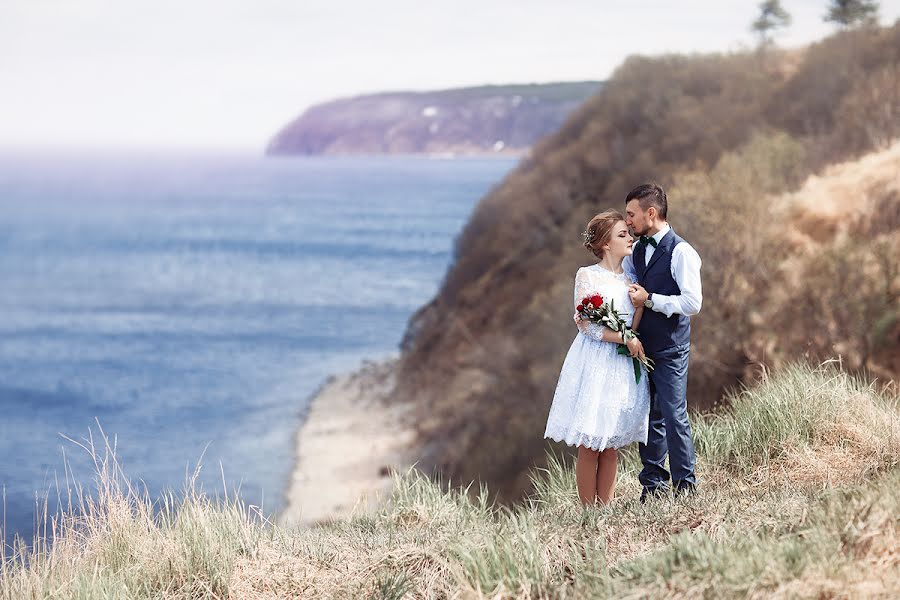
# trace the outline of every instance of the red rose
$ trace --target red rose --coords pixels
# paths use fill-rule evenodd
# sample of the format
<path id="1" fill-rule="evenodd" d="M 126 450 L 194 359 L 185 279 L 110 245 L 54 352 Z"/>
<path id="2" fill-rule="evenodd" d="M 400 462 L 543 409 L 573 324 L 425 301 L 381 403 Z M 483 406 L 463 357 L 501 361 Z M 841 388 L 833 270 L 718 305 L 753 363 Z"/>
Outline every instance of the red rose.
<path id="1" fill-rule="evenodd" d="M 582 306 L 584 305 L 579 304 L 576 309 L 578 312 L 582 312 L 584 307 Z"/>
<path id="2" fill-rule="evenodd" d="M 603 300 L 602 296 L 598 295 L 595 295 L 590 298 L 590 302 L 596 307 L 598 308 L 603 304 Z"/>
<path id="3" fill-rule="evenodd" d="M 589 296 L 585 296 L 581 302 L 585 306 L 590 303 L 591 299 L 591 297 Z"/>

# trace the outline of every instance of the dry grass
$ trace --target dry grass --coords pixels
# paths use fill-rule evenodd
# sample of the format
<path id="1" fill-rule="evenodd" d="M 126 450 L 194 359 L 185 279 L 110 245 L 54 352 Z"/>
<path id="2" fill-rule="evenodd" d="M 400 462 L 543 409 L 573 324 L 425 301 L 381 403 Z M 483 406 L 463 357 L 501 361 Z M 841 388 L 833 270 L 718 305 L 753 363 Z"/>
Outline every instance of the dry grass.
<path id="1" fill-rule="evenodd" d="M 450 490 L 414 471 L 396 475 L 392 500 L 380 512 L 303 529 L 289 529 L 270 524 L 238 501 L 214 501 L 190 491 L 155 503 L 130 488 L 108 451 L 97 462 L 101 494 L 94 500 L 81 493 L 78 512 L 52 523 L 52 538 L 1 564 L 0 598 L 547 598 L 648 597 L 832 597 L 885 596 L 898 591 L 898 516 L 900 512 L 900 431 L 897 394 L 880 390 L 829 365 L 814 369 L 797 364 L 732 397 L 727 412 L 696 421 L 701 492 L 693 498 L 638 503 L 634 452 L 623 461 L 619 496 L 610 506 L 584 509 L 578 503 L 571 466 L 551 455 L 548 468 L 533 472 L 534 494 L 518 505 L 503 508 L 492 503 L 486 490 Z"/>

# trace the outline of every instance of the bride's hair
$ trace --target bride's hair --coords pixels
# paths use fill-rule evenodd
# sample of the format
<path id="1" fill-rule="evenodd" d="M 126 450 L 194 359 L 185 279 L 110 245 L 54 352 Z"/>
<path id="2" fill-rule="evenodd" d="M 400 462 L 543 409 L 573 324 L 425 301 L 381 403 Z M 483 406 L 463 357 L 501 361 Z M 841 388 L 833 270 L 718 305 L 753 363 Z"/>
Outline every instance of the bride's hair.
<path id="1" fill-rule="evenodd" d="M 586 229 L 582 234 L 584 242 L 584 246 L 589 250 L 600 260 L 603 256 L 603 245 L 608 242 L 611 236 L 612 227 L 618 222 L 626 219 L 619 211 L 611 209 L 595 215 L 589 222 Z"/>

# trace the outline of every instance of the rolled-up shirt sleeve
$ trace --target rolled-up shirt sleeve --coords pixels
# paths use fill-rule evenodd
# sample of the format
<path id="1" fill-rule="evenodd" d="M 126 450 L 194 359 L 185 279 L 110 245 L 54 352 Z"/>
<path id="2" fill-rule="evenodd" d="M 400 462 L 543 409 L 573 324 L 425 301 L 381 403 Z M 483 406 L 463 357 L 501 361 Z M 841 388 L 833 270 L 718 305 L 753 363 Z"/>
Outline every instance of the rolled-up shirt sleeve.
<path id="1" fill-rule="evenodd" d="M 665 314 L 668 318 L 673 314 L 682 314 L 688 316 L 696 315 L 700 311 L 702 303 L 702 290 L 700 272 L 702 262 L 697 252 L 686 241 L 675 246 L 672 255 L 671 269 L 672 275 L 681 291 L 681 295 L 663 295 L 656 293 L 652 293 L 653 310 Z"/>

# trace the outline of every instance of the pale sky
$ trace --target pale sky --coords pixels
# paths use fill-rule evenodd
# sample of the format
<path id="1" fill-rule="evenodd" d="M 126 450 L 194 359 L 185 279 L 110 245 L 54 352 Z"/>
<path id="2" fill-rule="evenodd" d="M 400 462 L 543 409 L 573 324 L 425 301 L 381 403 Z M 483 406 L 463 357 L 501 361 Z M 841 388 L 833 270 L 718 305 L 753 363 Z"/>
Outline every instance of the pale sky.
<path id="1" fill-rule="evenodd" d="M 0 147 L 111 147 L 212 148 L 260 151 L 280 127 L 313 104 L 335 98 L 381 91 L 439 89 L 474 85 L 606 79 L 627 55 L 738 50 L 755 44 L 749 25 L 758 13 L 758 1 L 701 0 L 605 2 L 598 0 L 292 0 L 0 0 Z M 835 29 L 822 21 L 828 2 L 821 0 L 783 0 L 782 4 L 793 16 L 793 26 L 777 40 L 781 46 L 797 46 L 820 38 Z M 892 24 L 900 17 L 900 0 L 881 1 L 881 23 Z"/>

